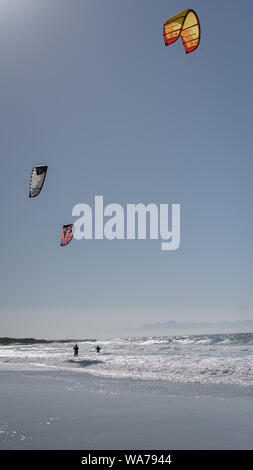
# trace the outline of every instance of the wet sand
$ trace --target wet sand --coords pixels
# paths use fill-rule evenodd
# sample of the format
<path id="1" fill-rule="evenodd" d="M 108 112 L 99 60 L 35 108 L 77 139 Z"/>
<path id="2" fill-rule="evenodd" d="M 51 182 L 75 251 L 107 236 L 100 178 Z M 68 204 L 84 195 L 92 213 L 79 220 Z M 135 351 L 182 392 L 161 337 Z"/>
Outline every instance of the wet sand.
<path id="1" fill-rule="evenodd" d="M 36 372 L 0 371 L 0 449 L 155 449 L 253 449 L 253 392 L 249 389 L 183 384 L 173 384 L 147 381 L 106 379 L 83 373 Z"/>

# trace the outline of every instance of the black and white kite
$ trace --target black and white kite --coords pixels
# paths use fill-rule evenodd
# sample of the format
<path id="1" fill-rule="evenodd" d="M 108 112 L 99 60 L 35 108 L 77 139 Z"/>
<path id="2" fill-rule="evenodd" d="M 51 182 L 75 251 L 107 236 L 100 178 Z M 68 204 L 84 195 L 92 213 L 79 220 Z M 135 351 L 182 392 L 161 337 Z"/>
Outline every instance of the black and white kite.
<path id="1" fill-rule="evenodd" d="M 48 167 L 46 166 L 37 166 L 32 169 L 32 170 L 30 182 L 30 186 L 29 197 L 32 198 L 38 196 L 43 186 L 47 171 Z"/>

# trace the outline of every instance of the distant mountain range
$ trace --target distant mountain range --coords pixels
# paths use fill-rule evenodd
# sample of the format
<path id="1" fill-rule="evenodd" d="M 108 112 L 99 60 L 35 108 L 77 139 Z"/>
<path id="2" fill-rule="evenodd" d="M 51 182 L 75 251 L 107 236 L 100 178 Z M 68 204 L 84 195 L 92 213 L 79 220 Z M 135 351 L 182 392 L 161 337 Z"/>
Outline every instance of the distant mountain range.
<path id="1" fill-rule="evenodd" d="M 163 323 L 159 322 L 151 324 L 146 324 L 142 326 L 134 328 L 126 328 L 117 333 L 116 336 L 164 336 L 177 335 L 192 334 L 225 333 L 240 333 L 253 332 L 253 319 L 246 319 L 248 320 L 236 321 L 202 322 L 186 322 L 168 321 Z M 23 345 L 34 344 L 44 344 L 56 342 L 59 343 L 75 343 L 88 341 L 89 342 L 96 342 L 96 339 L 77 339 L 49 340 L 34 338 L 22 338 L 0 337 L 0 345 L 23 344 Z M 108 335 L 108 337 L 112 337 L 112 335 Z"/>
<path id="2" fill-rule="evenodd" d="M 141 335 L 146 336 L 155 335 L 159 335 L 188 334 L 200 334 L 211 333 L 228 333 L 253 332 L 253 320 L 249 319 L 248 320 L 238 321 L 230 321 L 208 322 L 184 322 L 170 321 L 163 323 L 157 322 L 159 323 L 147 324 L 136 328 L 132 328 L 124 329 L 126 333 L 132 336 Z"/>

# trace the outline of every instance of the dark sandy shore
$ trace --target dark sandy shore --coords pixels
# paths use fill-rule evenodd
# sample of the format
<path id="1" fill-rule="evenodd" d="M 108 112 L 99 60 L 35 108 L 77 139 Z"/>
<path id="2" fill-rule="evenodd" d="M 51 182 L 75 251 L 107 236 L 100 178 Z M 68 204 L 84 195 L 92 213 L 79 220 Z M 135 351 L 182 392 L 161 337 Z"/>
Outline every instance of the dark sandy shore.
<path id="1" fill-rule="evenodd" d="M 129 380 L 104 379 L 86 374 L 53 372 L 49 371 L 42 372 L 0 371 L 0 449 L 163 449 L 253 449 L 253 392 L 249 389 L 183 384 L 175 384 Z"/>

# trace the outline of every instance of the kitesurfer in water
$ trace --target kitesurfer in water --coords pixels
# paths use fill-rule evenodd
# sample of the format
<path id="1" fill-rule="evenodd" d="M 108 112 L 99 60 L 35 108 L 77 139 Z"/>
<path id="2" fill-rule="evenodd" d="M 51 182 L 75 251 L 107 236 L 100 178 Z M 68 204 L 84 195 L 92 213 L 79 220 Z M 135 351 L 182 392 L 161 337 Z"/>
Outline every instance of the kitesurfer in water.
<path id="1" fill-rule="evenodd" d="M 98 344 L 96 347 L 97 354 L 98 353 L 100 353 L 101 348 Z"/>
<path id="2" fill-rule="evenodd" d="M 74 353 L 74 357 L 78 357 L 78 353 L 79 349 L 77 344 L 73 347 Z"/>

